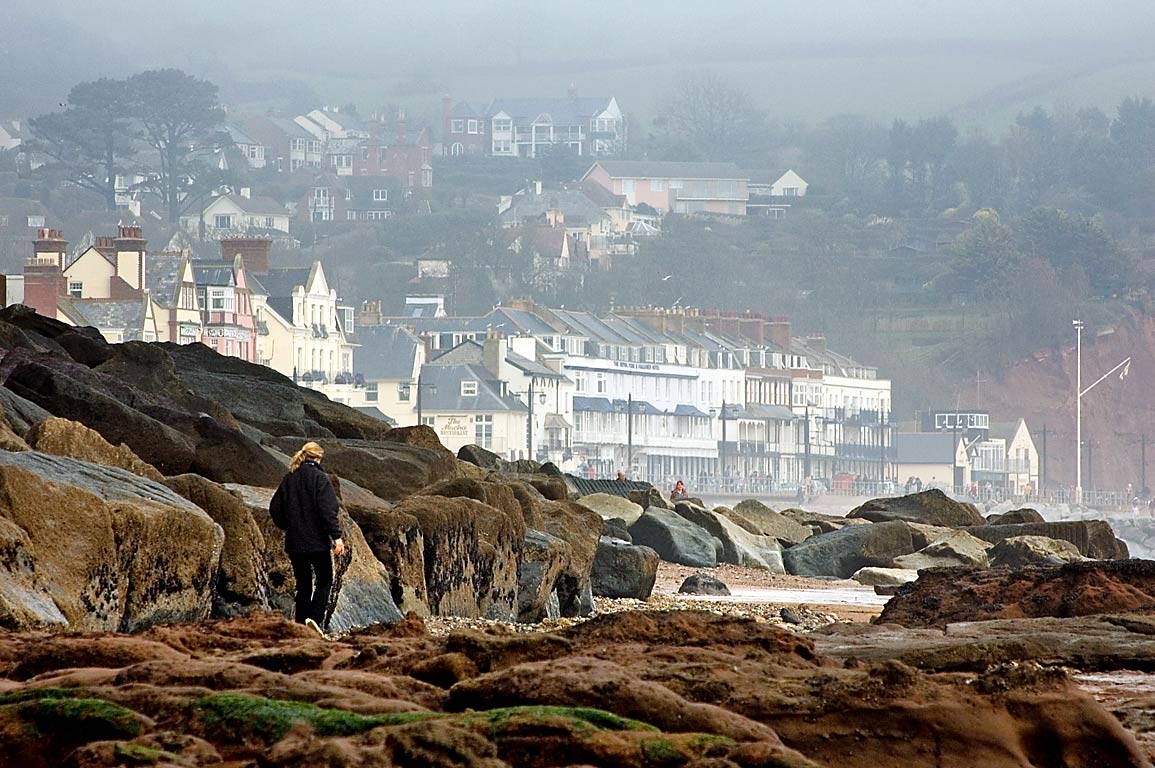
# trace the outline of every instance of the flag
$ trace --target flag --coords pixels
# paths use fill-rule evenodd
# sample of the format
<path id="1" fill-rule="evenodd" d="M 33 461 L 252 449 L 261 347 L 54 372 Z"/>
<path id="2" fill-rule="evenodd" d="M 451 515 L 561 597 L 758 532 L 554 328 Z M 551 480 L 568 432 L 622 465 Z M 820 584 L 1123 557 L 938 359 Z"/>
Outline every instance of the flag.
<path id="1" fill-rule="evenodd" d="M 1129 357 L 1124 365 L 1119 377 L 1120 380 L 1123 380 L 1128 374 L 1131 361 Z"/>

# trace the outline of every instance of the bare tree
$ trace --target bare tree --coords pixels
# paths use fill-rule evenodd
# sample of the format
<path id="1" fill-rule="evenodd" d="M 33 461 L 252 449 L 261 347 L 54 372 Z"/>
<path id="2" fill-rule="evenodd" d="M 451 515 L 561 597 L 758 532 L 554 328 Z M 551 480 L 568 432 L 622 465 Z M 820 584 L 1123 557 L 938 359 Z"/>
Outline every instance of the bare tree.
<path id="1" fill-rule="evenodd" d="M 758 110 L 747 93 L 712 71 L 682 72 L 678 79 L 678 84 L 666 103 L 666 116 L 670 130 L 676 138 L 691 146 L 703 159 L 740 161 L 757 154 L 764 144 L 767 125 L 765 114 Z"/>

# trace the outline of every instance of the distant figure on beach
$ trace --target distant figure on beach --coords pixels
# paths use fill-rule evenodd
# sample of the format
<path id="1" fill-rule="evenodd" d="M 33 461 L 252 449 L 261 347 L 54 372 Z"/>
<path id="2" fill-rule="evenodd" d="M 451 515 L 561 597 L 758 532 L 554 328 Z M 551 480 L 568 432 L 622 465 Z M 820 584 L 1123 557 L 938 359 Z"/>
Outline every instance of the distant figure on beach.
<path id="1" fill-rule="evenodd" d="M 282 480 L 270 503 L 269 511 L 274 523 L 285 532 L 285 550 L 291 562 L 296 582 L 295 619 L 321 634 L 333 581 L 333 563 L 330 552 L 340 558 L 346 550 L 338 520 L 338 501 L 331 481 L 320 465 L 325 451 L 318 443 L 309 441 L 292 458 L 289 472 Z"/>
<path id="2" fill-rule="evenodd" d="M 684 485 L 683 481 L 679 479 L 676 483 L 670 494 L 670 501 L 675 502 L 689 499 L 689 496 Z"/>
<path id="3" fill-rule="evenodd" d="M 625 472 L 619 469 L 616 474 L 616 478 L 619 482 L 623 482 L 627 480 Z"/>

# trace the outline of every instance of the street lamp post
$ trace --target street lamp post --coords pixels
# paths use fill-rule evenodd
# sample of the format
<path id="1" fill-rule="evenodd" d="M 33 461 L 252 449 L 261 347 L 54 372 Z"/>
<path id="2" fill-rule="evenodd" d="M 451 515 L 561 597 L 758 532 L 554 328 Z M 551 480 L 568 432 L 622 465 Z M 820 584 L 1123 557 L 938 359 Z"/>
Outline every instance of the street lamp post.
<path id="1" fill-rule="evenodd" d="M 1076 403 L 1076 470 L 1075 503 L 1081 503 L 1083 498 L 1082 487 L 1082 450 L 1081 403 L 1082 397 L 1107 378 L 1121 369 L 1120 380 L 1127 375 L 1132 358 L 1129 356 L 1084 389 L 1081 383 L 1081 342 L 1084 323 L 1080 318 L 1071 322 L 1076 329 L 1077 339 Z"/>
<path id="2" fill-rule="evenodd" d="M 422 392 L 424 388 L 429 388 L 431 392 L 436 392 L 436 384 L 432 383 L 427 384 L 423 382 L 423 371 L 419 369 L 416 386 L 417 390 L 416 397 L 417 425 L 423 424 L 423 411 Z"/>
<path id="3" fill-rule="evenodd" d="M 808 479 L 811 475 L 811 455 L 810 432 L 810 405 L 807 401 L 805 408 L 804 437 L 804 476 Z"/>
<path id="4" fill-rule="evenodd" d="M 632 461 L 633 455 L 633 434 L 632 411 L 632 393 L 628 393 L 627 398 L 627 406 L 626 410 L 627 418 L 627 470 L 628 476 L 631 480 L 633 476 L 633 465 Z"/>

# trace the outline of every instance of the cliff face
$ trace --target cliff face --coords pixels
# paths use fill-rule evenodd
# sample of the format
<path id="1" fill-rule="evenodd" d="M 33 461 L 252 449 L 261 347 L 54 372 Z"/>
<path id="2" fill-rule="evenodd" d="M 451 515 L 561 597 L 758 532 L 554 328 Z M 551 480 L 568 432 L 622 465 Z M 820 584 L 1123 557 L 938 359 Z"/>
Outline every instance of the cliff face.
<path id="1" fill-rule="evenodd" d="M 1133 359 L 1126 376 L 1120 380 L 1118 372 L 1106 379 L 1083 398 L 1083 441 L 1090 444 L 1089 479 L 1087 453 L 1084 453 L 1084 486 L 1122 490 L 1129 482 L 1140 488 L 1140 436 L 1148 435 L 1148 485 L 1155 486 L 1155 342 L 1155 318 L 1135 313 L 1111 329 L 1085 329 L 1083 341 L 1083 384 L 1085 388 L 1129 356 Z M 981 384 L 981 407 L 990 411 L 994 421 L 1024 416 L 1039 450 L 1043 451 L 1042 428 L 1046 427 L 1046 474 L 1048 487 L 1075 485 L 1075 418 L 1076 356 L 1075 333 L 1072 328 L 1070 343 L 1060 348 L 1042 349 L 994 379 L 984 372 Z M 964 393 L 976 394 L 978 384 L 973 379 L 963 387 Z"/>

